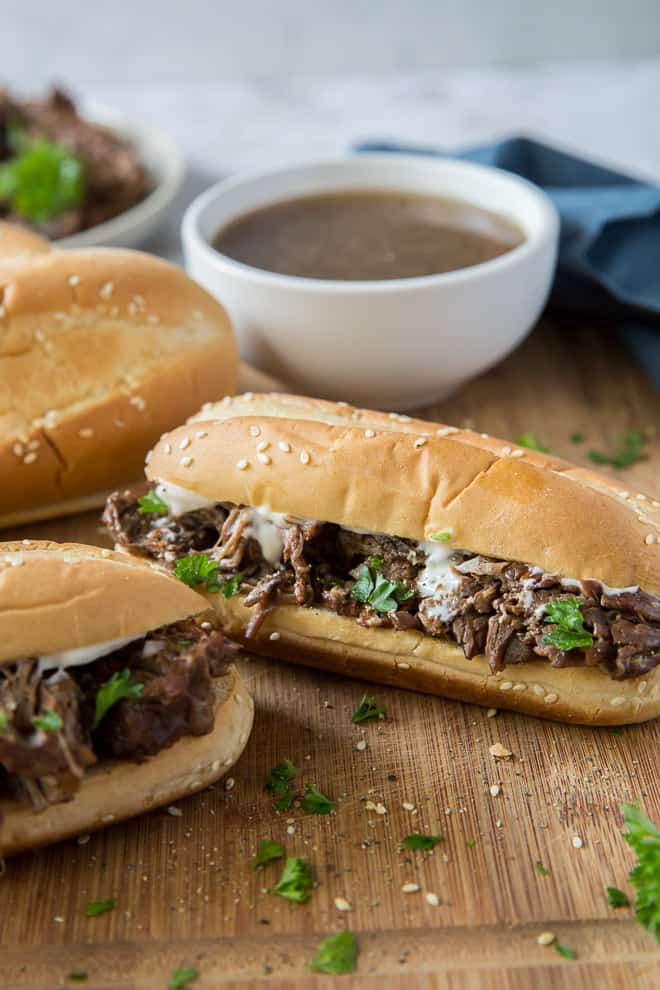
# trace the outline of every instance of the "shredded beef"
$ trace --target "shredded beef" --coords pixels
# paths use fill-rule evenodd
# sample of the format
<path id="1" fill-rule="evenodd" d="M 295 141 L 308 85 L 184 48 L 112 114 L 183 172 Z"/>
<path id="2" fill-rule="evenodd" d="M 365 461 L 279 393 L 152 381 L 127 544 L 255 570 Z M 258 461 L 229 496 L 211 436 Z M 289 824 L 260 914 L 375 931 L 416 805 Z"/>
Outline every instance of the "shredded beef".
<path id="1" fill-rule="evenodd" d="M 283 524 L 283 554 L 276 566 L 264 560 L 258 541 L 247 535 L 252 510 L 244 506 L 218 505 L 210 509 L 174 517 L 136 519 L 135 497 L 127 493 L 112 498 L 105 513 L 117 542 L 159 559 L 171 560 L 186 553 L 204 551 L 225 570 L 240 570 L 246 606 L 253 610 L 245 636 L 253 638 L 268 612 L 278 604 L 322 605 L 365 626 L 401 629 L 420 628 L 428 635 L 451 638 L 459 644 L 468 658 L 485 655 L 494 673 L 508 665 L 543 658 L 553 666 L 599 666 L 616 679 L 641 676 L 660 664 L 660 597 L 636 588 L 609 590 L 593 579 L 566 585 L 559 577 L 524 563 L 504 561 L 462 551 L 453 552 L 449 560 L 454 579 L 430 595 L 419 591 L 418 579 L 426 560 L 425 550 L 412 540 L 345 529 L 334 524 L 286 518 Z M 546 620 L 546 608 L 554 599 L 578 596 L 585 628 L 594 638 L 590 647 L 563 651 L 547 640 L 554 627 Z M 370 603 L 356 600 L 352 594 L 359 568 L 366 561 L 376 562 L 380 575 L 414 592 L 389 612 L 378 611 Z M 206 529 L 208 517 L 226 519 L 217 538 L 217 525 Z M 174 554 L 167 533 L 177 532 Z M 160 548 L 168 544 L 170 556 Z"/>
<path id="2" fill-rule="evenodd" d="M 22 658 L 0 665 L 0 708 L 9 718 L 0 738 L 0 769 L 5 771 L 1 789 L 30 800 L 36 810 L 73 796 L 86 769 L 103 756 L 142 761 L 186 735 L 199 735 L 212 731 L 214 718 L 214 693 L 212 679 L 226 672 L 226 645 L 221 631 L 202 629 L 199 623 L 191 619 L 162 628 L 106 656 L 85 665 L 69 667 L 66 671 L 42 670 L 36 658 Z M 128 668 L 132 682 L 145 685 L 140 696 L 120 700 L 109 709 L 95 730 L 93 726 L 97 692 L 111 677 Z M 63 728 L 51 730 L 35 727 L 33 720 L 53 712 L 61 718 Z"/>

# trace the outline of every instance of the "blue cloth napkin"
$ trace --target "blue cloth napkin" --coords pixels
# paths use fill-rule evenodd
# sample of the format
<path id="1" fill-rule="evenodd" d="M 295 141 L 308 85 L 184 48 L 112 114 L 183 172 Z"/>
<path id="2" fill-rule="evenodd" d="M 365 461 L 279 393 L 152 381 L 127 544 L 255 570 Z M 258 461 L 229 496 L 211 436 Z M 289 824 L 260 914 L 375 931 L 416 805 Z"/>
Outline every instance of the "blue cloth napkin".
<path id="1" fill-rule="evenodd" d="M 384 143 L 362 143 L 355 150 L 398 152 L 455 157 L 497 167 L 515 173 L 541 187 L 553 201 L 560 215 L 561 223 L 558 267 L 549 303 L 550 311 L 602 318 L 611 321 L 656 385 L 660 389 L 660 189 L 525 137 L 512 137 L 490 144 L 451 153 L 428 148 L 406 147 Z"/>

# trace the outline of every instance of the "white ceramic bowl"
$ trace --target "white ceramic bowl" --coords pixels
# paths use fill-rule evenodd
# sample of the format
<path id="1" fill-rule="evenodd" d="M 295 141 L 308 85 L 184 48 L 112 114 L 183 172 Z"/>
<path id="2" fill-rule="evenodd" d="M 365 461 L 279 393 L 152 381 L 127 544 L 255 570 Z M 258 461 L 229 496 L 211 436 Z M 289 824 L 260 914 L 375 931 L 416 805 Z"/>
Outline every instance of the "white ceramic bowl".
<path id="1" fill-rule="evenodd" d="M 508 354 L 532 327 L 546 301 L 555 268 L 559 228 L 557 212 L 545 194 L 522 179 L 496 169 L 459 161 L 399 155 L 366 154 L 335 160 L 249 174 L 222 181 L 197 198 L 185 213 L 182 232 L 187 271 L 227 306 L 234 321 L 243 357 L 301 392 L 384 408 L 401 409 L 427 404 L 446 395 Z M 318 280 L 275 274 L 253 268 L 222 255 L 210 245 L 219 228 L 246 212 L 283 199 L 326 191 L 360 189 L 401 190 L 452 197 L 479 205 L 513 220 L 525 233 L 523 244 L 491 261 L 453 272 L 401 280 L 350 282 Z"/>
<path id="2" fill-rule="evenodd" d="M 134 145 L 153 182 L 152 192 L 141 202 L 112 219 L 81 232 L 55 241 L 56 247 L 75 248 L 95 246 L 134 247 L 138 246 L 151 236 L 161 224 L 181 187 L 185 173 L 185 166 L 182 154 L 170 136 L 156 128 L 133 122 L 119 111 L 97 104 L 92 104 L 81 107 L 82 116 L 109 128 Z"/>

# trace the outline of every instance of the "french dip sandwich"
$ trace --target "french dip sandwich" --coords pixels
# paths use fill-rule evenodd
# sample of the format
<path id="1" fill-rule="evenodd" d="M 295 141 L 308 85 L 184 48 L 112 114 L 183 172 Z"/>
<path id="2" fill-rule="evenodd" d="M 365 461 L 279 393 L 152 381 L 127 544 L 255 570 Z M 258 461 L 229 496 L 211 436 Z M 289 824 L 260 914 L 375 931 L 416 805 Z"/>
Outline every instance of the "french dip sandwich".
<path id="1" fill-rule="evenodd" d="M 223 307 L 174 265 L 140 252 L 114 249 L 53 250 L 47 241 L 12 224 L 0 223 L 0 478 L 0 527 L 73 513 L 102 504 L 115 486 L 141 477 L 144 456 L 162 432 L 182 422 L 205 402 L 235 390 L 238 378 L 238 355 L 231 325 Z"/>
<path id="2" fill-rule="evenodd" d="M 227 635 L 248 642 L 254 651 L 355 676 L 564 721 L 591 724 L 617 724 L 648 720 L 660 714 L 660 503 L 560 459 L 466 430 L 294 396 L 245 394 L 205 408 L 186 425 L 161 438 L 147 461 L 148 484 L 138 491 L 120 491 L 109 500 L 104 518 L 120 547 L 168 566 L 185 583 L 210 593 Z"/>
<path id="3" fill-rule="evenodd" d="M 236 670 L 225 659 L 224 639 L 215 617 L 203 598 L 161 570 L 126 555 L 87 546 L 24 541 L 0 544 L 0 854 L 4 856 L 89 831 L 148 810 L 204 788 L 227 772 L 240 756 L 252 727 L 253 705 Z"/>

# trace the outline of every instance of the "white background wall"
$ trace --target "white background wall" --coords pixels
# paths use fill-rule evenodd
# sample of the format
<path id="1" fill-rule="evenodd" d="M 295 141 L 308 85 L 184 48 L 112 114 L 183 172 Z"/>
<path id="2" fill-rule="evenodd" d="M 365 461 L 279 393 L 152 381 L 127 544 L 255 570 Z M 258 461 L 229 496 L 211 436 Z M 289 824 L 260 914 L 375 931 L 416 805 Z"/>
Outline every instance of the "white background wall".
<path id="1" fill-rule="evenodd" d="M 30 89 L 57 78 L 73 84 L 112 82 L 199 81 L 214 78 L 370 71 L 404 71 L 507 63 L 521 65 L 547 59 L 618 58 L 660 54 L 660 0 L 322 0 L 114 0 L 0 0 L 0 79 Z"/>

